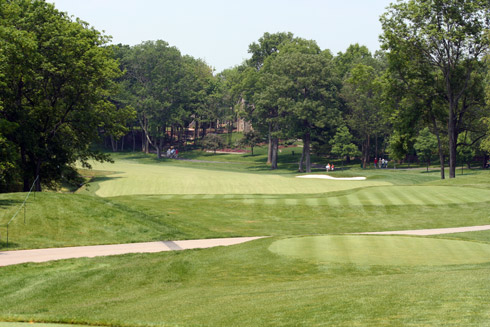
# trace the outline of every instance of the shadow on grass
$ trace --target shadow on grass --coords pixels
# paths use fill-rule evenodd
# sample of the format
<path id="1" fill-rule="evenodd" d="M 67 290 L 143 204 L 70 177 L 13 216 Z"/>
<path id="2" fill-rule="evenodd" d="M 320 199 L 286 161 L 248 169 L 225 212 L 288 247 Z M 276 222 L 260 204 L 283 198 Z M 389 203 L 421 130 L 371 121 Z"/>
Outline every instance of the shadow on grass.
<path id="1" fill-rule="evenodd" d="M 4 209 L 9 207 L 21 204 L 24 201 L 19 200 L 7 199 L 3 199 L 1 200 L 0 201 L 0 209 Z"/>
<path id="2" fill-rule="evenodd" d="M 13 242 L 12 243 L 9 239 L 8 248 L 7 246 L 6 237 L 5 235 L 7 234 L 2 233 L 1 237 L 3 238 L 0 241 L 0 251 L 6 251 L 4 250 L 19 248 L 20 246 L 20 244 Z M 2 254 L 0 252 L 0 259 Z"/>
<path id="3" fill-rule="evenodd" d="M 123 177 L 114 176 L 116 177 L 104 176 L 97 176 L 92 179 L 89 184 L 92 183 L 98 182 L 102 182 L 111 180 L 118 179 L 122 178 Z"/>

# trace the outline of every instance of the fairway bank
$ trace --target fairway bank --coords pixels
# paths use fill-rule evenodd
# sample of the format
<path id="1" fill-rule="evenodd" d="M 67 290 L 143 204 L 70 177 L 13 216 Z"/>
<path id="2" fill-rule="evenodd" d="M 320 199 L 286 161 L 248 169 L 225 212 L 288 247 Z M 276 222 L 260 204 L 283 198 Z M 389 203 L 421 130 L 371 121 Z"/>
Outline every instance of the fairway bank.
<path id="1" fill-rule="evenodd" d="M 115 171 L 115 173 L 107 176 L 104 180 L 94 183 L 97 189 L 94 194 L 103 197 L 127 195 L 173 194 L 265 194 L 322 193 L 346 190 L 369 186 L 392 185 L 384 181 L 353 181 L 306 179 L 296 179 L 295 175 L 264 173 L 231 172 L 223 170 L 207 170 L 191 167 L 181 167 L 163 164 L 141 164 L 123 160 L 118 160 L 114 164 L 104 163 L 94 163 L 94 169 Z"/>

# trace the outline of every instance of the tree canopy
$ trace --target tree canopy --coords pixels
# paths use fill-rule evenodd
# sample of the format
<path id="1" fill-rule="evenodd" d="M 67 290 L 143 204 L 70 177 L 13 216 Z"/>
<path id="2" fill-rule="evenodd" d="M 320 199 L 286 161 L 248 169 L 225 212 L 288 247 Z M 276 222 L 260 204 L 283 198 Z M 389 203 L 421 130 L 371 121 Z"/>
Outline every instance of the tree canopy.
<path id="1" fill-rule="evenodd" d="M 54 5 L 41 1 L 15 0 L 0 3 L 0 47 L 2 55 L 0 59 L 4 84 L 0 84 L 0 97 L 2 101 L 1 119 L 9 125 L 7 131 L 2 131 L 4 137 L 18 153 L 17 163 L 25 191 L 36 177 L 40 176 L 35 189 L 40 190 L 42 185 L 60 181 L 63 176 L 68 176 L 77 161 L 88 166 L 88 159 L 108 160 L 107 156 L 93 150 L 90 146 L 98 137 L 98 130 L 114 124 L 117 108 L 108 100 L 114 89 L 114 81 L 121 73 L 109 47 L 104 46 L 110 39 L 80 20 L 74 21 L 66 14 L 55 9 Z"/>

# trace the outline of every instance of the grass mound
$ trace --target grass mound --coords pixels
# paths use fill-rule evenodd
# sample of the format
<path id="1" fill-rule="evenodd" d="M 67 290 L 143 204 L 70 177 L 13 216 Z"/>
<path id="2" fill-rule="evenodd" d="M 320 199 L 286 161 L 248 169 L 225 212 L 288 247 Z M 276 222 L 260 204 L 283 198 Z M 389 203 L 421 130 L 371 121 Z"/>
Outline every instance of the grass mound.
<path id="1" fill-rule="evenodd" d="M 490 262 L 490 244 L 455 240 L 397 236 L 366 236 L 350 235 L 346 236 L 333 235 L 329 236 L 321 236 L 294 238 L 285 239 L 274 242 L 269 248 L 272 252 L 282 255 L 302 259 L 307 259 L 325 263 L 350 263 L 360 265 L 402 265 L 406 266 L 427 265 L 433 266 L 440 265 L 471 264 Z"/>

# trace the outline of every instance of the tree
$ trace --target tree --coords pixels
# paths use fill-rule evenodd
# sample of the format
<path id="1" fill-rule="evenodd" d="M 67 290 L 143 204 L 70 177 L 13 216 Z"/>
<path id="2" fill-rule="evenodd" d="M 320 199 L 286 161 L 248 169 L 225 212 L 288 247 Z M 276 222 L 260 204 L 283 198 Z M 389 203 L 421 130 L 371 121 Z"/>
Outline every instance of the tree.
<path id="1" fill-rule="evenodd" d="M 331 153 L 341 158 L 342 166 L 343 170 L 343 165 L 344 157 L 349 156 L 351 157 L 359 155 L 360 152 L 355 144 L 351 143 L 353 137 L 350 133 L 346 125 L 339 127 L 333 139 L 329 142 L 332 147 Z"/>
<path id="2" fill-rule="evenodd" d="M 248 51 L 252 56 L 247 62 L 248 66 L 253 68 L 244 72 L 244 77 L 246 85 L 249 90 L 245 100 L 249 102 L 249 107 L 253 108 L 255 118 L 254 125 L 258 128 L 263 128 L 262 124 L 266 124 L 268 139 L 268 155 L 267 164 L 271 164 L 272 169 L 277 168 L 278 137 L 280 133 L 278 130 L 279 126 L 276 121 L 277 117 L 277 109 L 270 103 L 263 98 L 258 100 L 253 91 L 260 93 L 264 86 L 258 79 L 261 74 L 256 74 L 262 70 L 263 66 L 268 58 L 278 53 L 281 46 L 285 44 L 293 41 L 294 37 L 293 33 L 279 33 L 271 34 L 266 32 L 258 41 L 251 44 Z M 262 105 L 256 106 L 258 101 L 262 101 Z"/>
<path id="3" fill-rule="evenodd" d="M 256 145 L 262 141 L 262 137 L 261 137 L 260 133 L 257 132 L 253 130 L 250 131 L 243 134 L 243 138 L 239 140 L 239 145 L 242 146 L 247 146 L 251 147 L 251 153 L 253 157 L 253 150 Z"/>
<path id="4" fill-rule="evenodd" d="M 432 158 L 437 151 L 438 142 L 436 136 L 429 131 L 427 127 L 420 131 L 419 135 L 416 139 L 414 147 L 420 160 L 427 162 L 427 173 L 429 168 L 430 162 Z"/>
<path id="5" fill-rule="evenodd" d="M 270 128 L 269 135 L 273 135 L 272 160 L 272 169 L 277 168 L 277 140 L 281 137 L 301 138 L 303 142 L 303 152 L 299 165 L 299 171 L 303 171 L 303 161 L 307 172 L 311 172 L 310 149 L 311 141 L 321 130 L 328 129 L 338 124 L 340 117 L 338 109 L 338 88 L 332 68 L 332 57 L 329 51 L 322 52 L 314 41 L 297 38 L 290 42 L 282 44 L 279 52 L 268 57 L 259 74 L 259 80 L 260 90 L 256 98 L 256 111 L 265 112 Z"/>
<path id="6" fill-rule="evenodd" d="M 123 60 L 128 80 L 127 86 L 131 95 L 130 103 L 136 110 L 139 123 L 143 132 L 144 142 L 143 150 L 148 154 L 149 146 L 153 147 L 160 159 L 167 130 L 179 107 L 179 95 L 181 88 L 181 79 L 184 73 L 183 60 L 179 50 L 174 47 L 170 47 L 167 42 L 161 40 L 144 42 L 131 48 Z"/>
<path id="7" fill-rule="evenodd" d="M 223 148 L 224 144 L 223 139 L 218 135 L 214 133 L 208 133 L 204 138 L 202 142 L 203 147 L 206 149 L 213 150 L 215 155 L 216 154 L 216 150 Z"/>
<path id="8" fill-rule="evenodd" d="M 447 111 L 446 122 L 449 146 L 449 159 L 450 179 L 455 177 L 458 134 L 461 132 L 460 127 L 464 124 L 468 111 L 481 104 L 474 91 L 476 86 L 475 73 L 482 64 L 482 57 L 488 49 L 489 39 L 486 33 L 490 27 L 490 3 L 486 0 L 434 0 L 430 1 L 420 0 L 412 0 L 405 2 L 399 2 L 390 6 L 388 12 L 382 16 L 381 21 L 383 29 L 382 42 L 382 47 L 388 51 L 388 61 L 398 66 L 399 58 L 406 58 L 410 64 L 404 67 L 413 70 L 419 70 L 438 75 L 434 81 L 443 92 Z"/>
<path id="9" fill-rule="evenodd" d="M 0 87 L 0 97 L 4 108 L 1 112 L 1 118 L 15 125 L 14 129 L 4 135 L 7 140 L 16 146 L 19 156 L 18 166 L 24 183 L 24 190 L 28 190 L 33 180 L 38 176 L 35 190 L 40 191 L 42 185 L 53 186 L 65 176 L 70 176 L 75 169 L 75 164 L 79 161 L 85 166 L 90 166 L 87 159 L 109 160 L 109 157 L 93 150 L 90 145 L 93 141 L 98 139 L 98 130 L 109 125 L 117 109 L 107 98 L 113 93 L 114 80 L 121 73 L 109 47 L 104 46 L 110 40 L 83 21 L 72 21 L 67 14 L 60 12 L 52 5 L 43 1 L 14 0 L 0 2 L 0 47 L 2 54 L 0 65 L 5 82 Z"/>
<path id="10" fill-rule="evenodd" d="M 342 88 L 342 97 L 346 102 L 348 110 L 346 120 L 348 124 L 359 136 L 361 140 L 363 167 L 369 164 L 370 156 L 371 140 L 374 135 L 377 143 L 377 134 L 381 132 L 384 125 L 383 118 L 381 114 L 381 87 L 377 73 L 373 67 L 362 64 L 356 64 L 349 72 Z M 378 150 L 376 147 L 375 155 L 377 158 Z"/>

